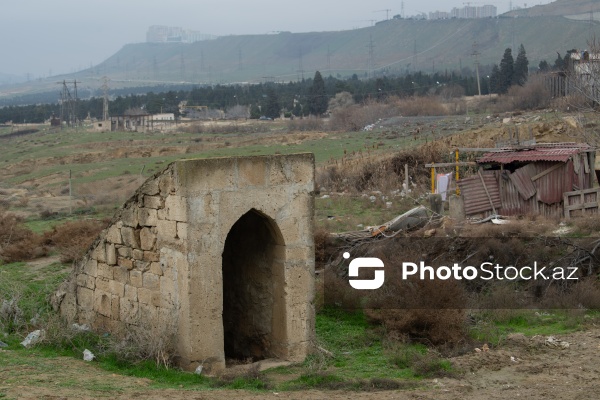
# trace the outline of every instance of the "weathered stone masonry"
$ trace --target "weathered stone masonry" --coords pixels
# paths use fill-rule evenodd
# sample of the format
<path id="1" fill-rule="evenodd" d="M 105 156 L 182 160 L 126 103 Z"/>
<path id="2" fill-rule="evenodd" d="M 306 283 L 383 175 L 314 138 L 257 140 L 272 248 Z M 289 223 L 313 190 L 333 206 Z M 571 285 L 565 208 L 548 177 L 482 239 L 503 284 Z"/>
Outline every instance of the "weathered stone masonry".
<path id="1" fill-rule="evenodd" d="M 313 240 L 314 184 L 314 159 L 312 153 L 298 155 L 185 160 L 172 163 L 162 172 L 147 180 L 117 214 L 110 227 L 103 232 L 83 259 L 77 263 L 61 303 L 61 313 L 70 321 L 89 324 L 98 331 L 118 332 L 133 326 L 174 327 L 178 356 L 183 367 L 192 368 L 201 363 L 216 370 L 224 368 L 226 358 L 276 358 L 297 361 L 307 356 L 314 334 L 314 244 Z"/>

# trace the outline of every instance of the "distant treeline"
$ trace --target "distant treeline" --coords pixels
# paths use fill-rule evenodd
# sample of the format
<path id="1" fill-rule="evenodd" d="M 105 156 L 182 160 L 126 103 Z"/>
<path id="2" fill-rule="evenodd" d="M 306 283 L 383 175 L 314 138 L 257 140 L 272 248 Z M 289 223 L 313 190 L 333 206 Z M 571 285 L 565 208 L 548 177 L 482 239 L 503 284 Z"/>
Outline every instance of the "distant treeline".
<path id="1" fill-rule="evenodd" d="M 219 85 L 188 88 L 159 87 L 135 88 L 136 91 L 146 90 L 146 94 L 127 94 L 132 89 L 112 90 L 109 94 L 114 98 L 109 101 L 109 115 L 123 115 L 128 109 L 142 109 L 151 114 L 165 112 L 179 114 L 178 104 L 185 99 L 188 105 L 207 106 L 212 109 L 227 110 L 235 105 L 257 106 L 266 105 L 268 94 L 275 92 L 281 110 L 292 112 L 297 115 L 306 112 L 314 79 L 310 78 L 296 82 L 284 83 L 270 82 L 252 85 Z M 416 95 L 439 94 L 443 92 L 470 95 L 477 94 L 477 83 L 474 76 L 462 76 L 455 73 L 444 73 L 426 74 L 419 72 L 402 76 L 381 77 L 374 79 L 361 80 L 355 75 L 348 79 L 341 79 L 330 77 L 324 78 L 326 97 L 333 98 L 338 92 L 351 92 L 355 102 L 360 103 L 370 99 L 379 100 L 392 96 L 404 97 Z M 60 106 L 57 101 L 41 102 L 38 96 L 36 105 L 6 105 L 0 109 L 0 123 L 11 121 L 15 123 L 42 123 L 53 116 L 60 117 Z M 103 98 L 99 96 L 78 100 L 76 107 L 77 117 L 81 120 L 88 116 L 99 119 L 103 113 Z M 482 83 L 482 93 L 487 95 L 489 85 Z"/>

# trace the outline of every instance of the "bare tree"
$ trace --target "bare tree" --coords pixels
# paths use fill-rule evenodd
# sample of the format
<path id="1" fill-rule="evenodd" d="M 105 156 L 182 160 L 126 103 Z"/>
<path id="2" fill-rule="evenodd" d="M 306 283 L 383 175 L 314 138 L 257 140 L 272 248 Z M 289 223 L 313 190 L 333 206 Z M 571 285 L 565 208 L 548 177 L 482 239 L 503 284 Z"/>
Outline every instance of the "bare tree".
<path id="1" fill-rule="evenodd" d="M 582 51 L 569 51 L 569 62 L 566 68 L 567 90 L 567 94 L 572 97 L 580 97 L 574 100 L 572 104 L 578 108 L 587 108 L 596 107 L 600 102 L 600 43 L 595 37 L 588 42 L 588 50 Z"/>

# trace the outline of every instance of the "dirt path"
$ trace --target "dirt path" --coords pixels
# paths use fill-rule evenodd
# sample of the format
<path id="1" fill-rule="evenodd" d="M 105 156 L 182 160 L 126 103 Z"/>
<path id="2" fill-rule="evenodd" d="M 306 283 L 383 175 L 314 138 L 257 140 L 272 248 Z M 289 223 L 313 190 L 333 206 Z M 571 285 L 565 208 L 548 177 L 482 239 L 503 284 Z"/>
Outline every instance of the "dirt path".
<path id="1" fill-rule="evenodd" d="M 467 354 L 453 359 L 455 366 L 465 371 L 463 377 L 423 380 L 421 388 L 414 390 L 367 392 L 351 392 L 314 390 L 286 392 L 257 392 L 226 390 L 210 390 L 198 391 L 154 388 L 150 380 L 112 374 L 91 364 L 69 358 L 46 358 L 32 356 L 30 362 L 11 363 L 10 351 L 0 350 L 0 394 L 8 398 L 32 399 L 37 398 L 117 398 L 122 399 L 141 398 L 145 400 L 164 399 L 324 399 L 432 399 L 448 400 L 453 399 L 592 399 L 600 397 L 600 327 L 594 329 L 555 337 L 559 345 L 547 345 L 547 337 L 537 336 L 530 339 L 518 334 L 509 337 L 501 347 L 485 352 Z"/>

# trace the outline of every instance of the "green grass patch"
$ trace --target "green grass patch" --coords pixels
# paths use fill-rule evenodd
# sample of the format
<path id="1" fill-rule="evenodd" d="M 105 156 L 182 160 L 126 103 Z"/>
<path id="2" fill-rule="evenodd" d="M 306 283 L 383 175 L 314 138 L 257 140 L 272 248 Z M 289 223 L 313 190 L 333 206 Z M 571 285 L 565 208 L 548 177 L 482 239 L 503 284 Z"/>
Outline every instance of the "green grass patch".
<path id="1" fill-rule="evenodd" d="M 489 310 L 476 315 L 476 323 L 471 329 L 471 337 L 477 341 L 490 343 L 494 345 L 500 344 L 506 336 L 512 333 L 521 333 L 527 336 L 540 335 L 544 336 L 570 333 L 584 329 L 587 323 L 600 319 L 600 313 L 596 311 L 572 310 Z"/>

